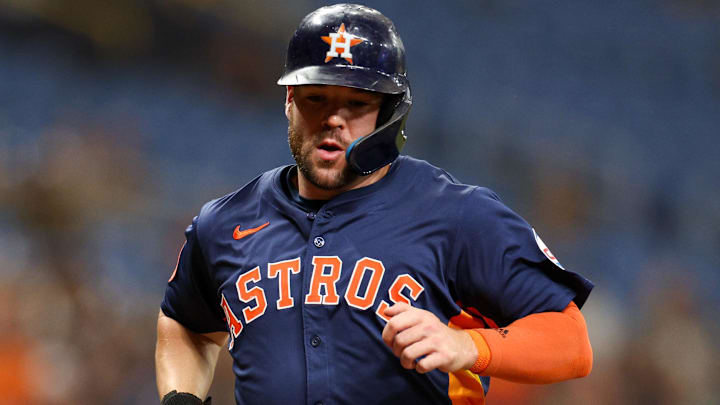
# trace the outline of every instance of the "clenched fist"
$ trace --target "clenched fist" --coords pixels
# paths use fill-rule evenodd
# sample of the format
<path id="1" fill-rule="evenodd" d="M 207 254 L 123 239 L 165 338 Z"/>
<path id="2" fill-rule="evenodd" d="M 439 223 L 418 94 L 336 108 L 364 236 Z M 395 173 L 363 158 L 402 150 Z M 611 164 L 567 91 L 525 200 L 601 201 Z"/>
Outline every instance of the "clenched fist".
<path id="1" fill-rule="evenodd" d="M 467 332 L 450 328 L 439 320 L 433 313 L 422 309 L 416 308 L 404 303 L 398 303 L 387 309 L 384 314 L 391 317 L 384 329 L 382 335 L 383 340 L 400 360 L 403 367 L 407 369 L 414 369 L 420 373 L 426 373 L 437 368 L 444 372 L 453 372 L 458 370 L 471 368 L 477 359 L 478 353 L 471 337 Z"/>

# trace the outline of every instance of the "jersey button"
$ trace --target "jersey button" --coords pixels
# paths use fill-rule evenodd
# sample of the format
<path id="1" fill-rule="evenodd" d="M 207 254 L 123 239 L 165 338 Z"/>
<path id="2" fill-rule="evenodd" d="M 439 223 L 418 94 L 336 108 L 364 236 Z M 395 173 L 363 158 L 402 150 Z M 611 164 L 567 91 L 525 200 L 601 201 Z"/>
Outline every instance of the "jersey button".
<path id="1" fill-rule="evenodd" d="M 325 241 L 322 237 L 318 236 L 319 237 L 315 237 L 313 242 L 314 244 L 317 248 L 321 248 L 324 246 L 325 242 Z"/>
<path id="2" fill-rule="evenodd" d="M 313 336 L 310 342 L 312 347 L 316 347 L 320 345 L 321 341 L 321 339 L 320 337 L 316 335 L 317 336 Z"/>
<path id="3" fill-rule="evenodd" d="M 313 220 L 315 219 L 316 214 L 313 212 L 308 212 L 307 214 L 307 218 L 312 221 Z"/>

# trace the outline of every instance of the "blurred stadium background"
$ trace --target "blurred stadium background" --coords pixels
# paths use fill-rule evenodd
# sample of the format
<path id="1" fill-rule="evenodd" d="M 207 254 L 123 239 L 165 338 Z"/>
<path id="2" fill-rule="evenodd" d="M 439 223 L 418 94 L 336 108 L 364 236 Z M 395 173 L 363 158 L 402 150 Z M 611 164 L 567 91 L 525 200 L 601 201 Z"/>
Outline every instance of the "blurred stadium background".
<path id="1" fill-rule="evenodd" d="M 720 293 L 720 3 L 713 0 L 579 0 L 571 2 L 476 0 L 406 1 L 367 1 L 393 19 L 406 44 L 415 102 L 409 121 L 409 141 L 405 152 L 445 168 L 464 181 L 489 186 L 536 228 L 565 266 L 591 278 L 598 285 L 585 307 L 596 363 L 590 378 L 548 386 L 525 386 L 493 381 L 488 404 L 720 404 L 719 308 Z M 187 225 L 206 200 L 232 191 L 266 169 L 291 162 L 287 146 L 282 87 L 275 86 L 289 38 L 300 18 L 326 1 L 173 0 L 0 0 L 0 404 L 156 404 L 153 357 L 156 313 Z M 223 354 L 212 391 L 218 404 L 232 404 L 232 377 L 227 354 Z"/>

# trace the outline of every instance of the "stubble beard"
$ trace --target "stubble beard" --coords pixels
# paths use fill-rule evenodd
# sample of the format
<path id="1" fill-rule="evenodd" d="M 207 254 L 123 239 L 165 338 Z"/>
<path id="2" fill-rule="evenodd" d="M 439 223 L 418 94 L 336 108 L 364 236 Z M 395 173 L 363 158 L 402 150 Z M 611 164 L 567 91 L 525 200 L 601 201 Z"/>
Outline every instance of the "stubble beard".
<path id="1" fill-rule="evenodd" d="M 302 134 L 295 128 L 293 116 L 290 116 L 288 128 L 288 141 L 292 156 L 296 162 L 298 169 L 309 182 L 320 189 L 330 191 L 342 189 L 358 179 L 359 175 L 353 172 L 347 164 L 338 172 L 333 175 L 322 175 L 319 173 L 321 168 L 330 168 L 336 163 L 332 162 L 324 163 L 326 162 L 315 163 L 312 159 L 312 153 L 316 142 L 310 142 L 304 147 Z M 318 141 L 326 134 L 320 133 L 310 135 Z"/>

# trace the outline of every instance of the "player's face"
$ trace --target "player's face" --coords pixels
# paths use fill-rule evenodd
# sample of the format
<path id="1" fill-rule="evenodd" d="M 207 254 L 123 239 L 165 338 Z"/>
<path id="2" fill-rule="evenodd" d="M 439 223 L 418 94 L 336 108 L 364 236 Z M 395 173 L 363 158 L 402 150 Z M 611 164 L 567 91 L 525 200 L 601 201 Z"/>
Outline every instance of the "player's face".
<path id="1" fill-rule="evenodd" d="M 321 190 L 341 192 L 352 188 L 362 180 L 350 168 L 345 159 L 345 153 L 348 147 L 353 141 L 370 133 L 375 129 L 377 117 L 383 96 L 377 93 L 341 86 L 307 85 L 287 88 L 286 113 L 289 120 L 289 143 L 292 154 L 297 163 L 300 175 L 313 186 Z"/>

